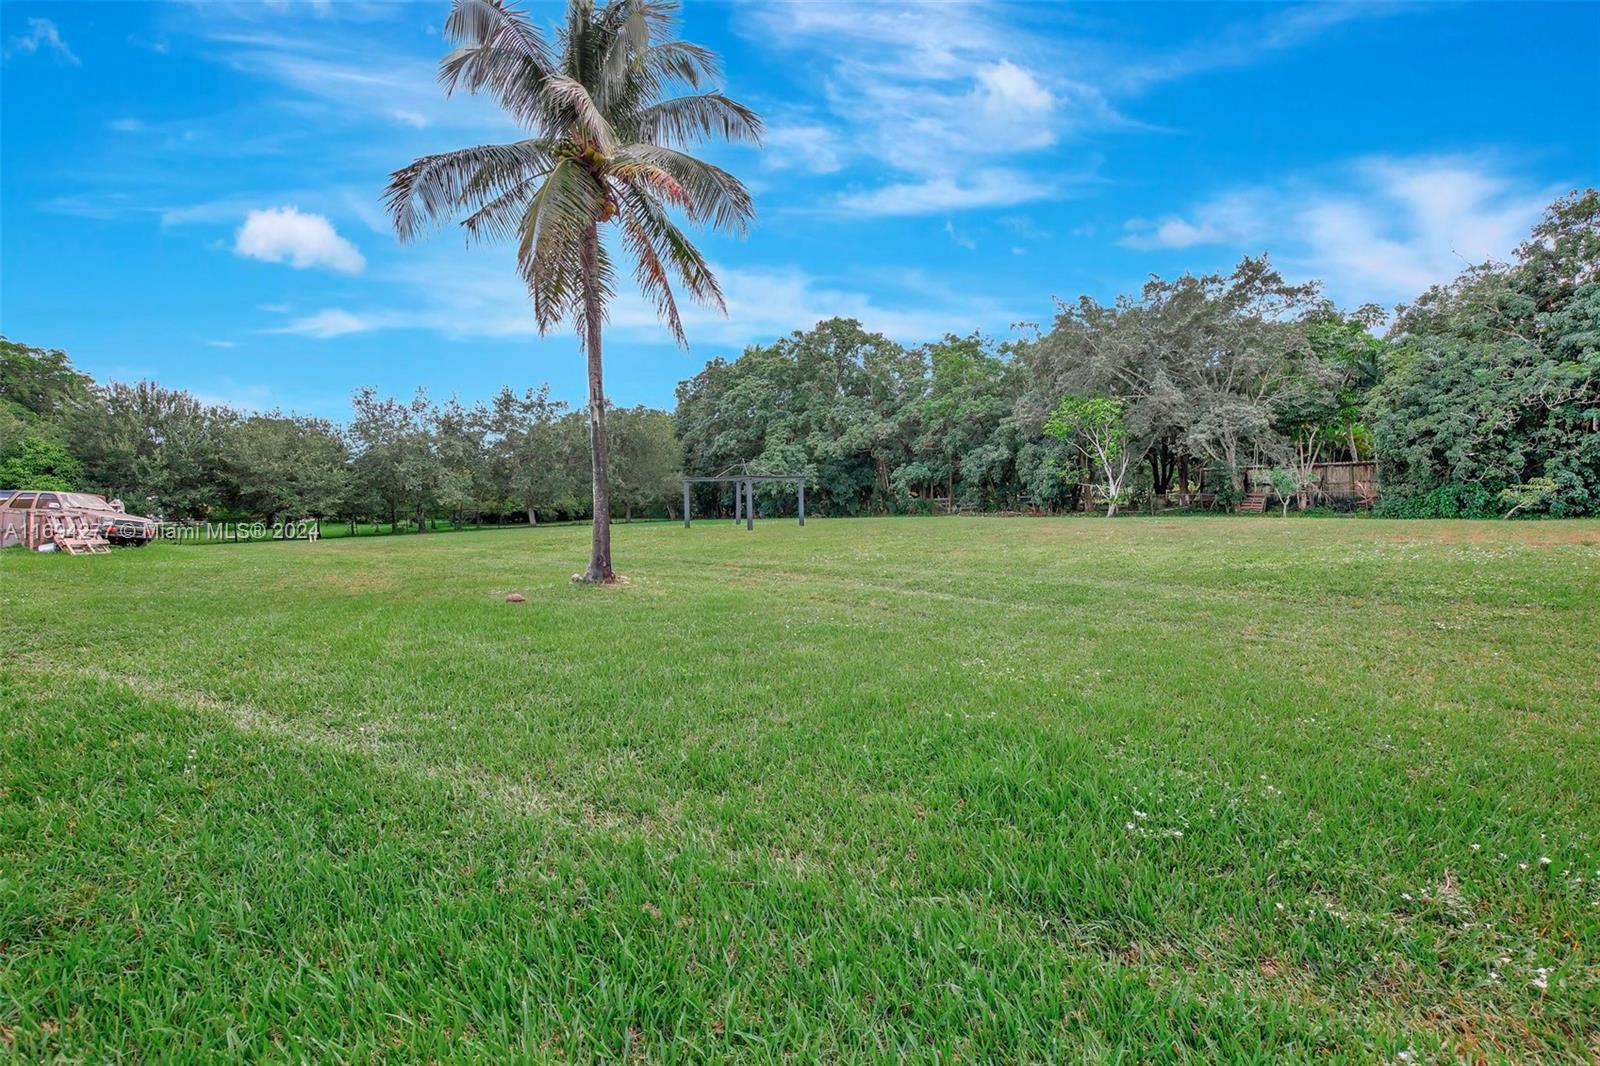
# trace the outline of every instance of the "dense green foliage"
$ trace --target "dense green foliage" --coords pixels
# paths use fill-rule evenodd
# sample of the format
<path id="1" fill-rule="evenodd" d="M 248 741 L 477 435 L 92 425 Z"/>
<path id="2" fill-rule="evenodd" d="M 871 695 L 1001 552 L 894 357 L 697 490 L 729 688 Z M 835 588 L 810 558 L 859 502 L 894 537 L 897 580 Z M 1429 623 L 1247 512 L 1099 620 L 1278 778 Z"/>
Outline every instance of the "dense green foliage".
<path id="1" fill-rule="evenodd" d="M 1244 493 L 1247 469 L 1285 505 L 1314 506 L 1316 464 L 1352 458 L 1379 463 L 1385 513 L 1399 517 L 1487 517 L 1511 513 L 1568 516 L 1600 513 L 1600 197 L 1593 191 L 1560 199 L 1510 264 L 1483 264 L 1401 308 L 1385 338 L 1374 333 L 1385 317 L 1372 306 L 1341 313 L 1309 285 L 1289 285 L 1265 260 L 1245 259 L 1232 274 L 1152 279 L 1137 296 L 1059 304 L 1050 329 L 1004 346 L 975 335 L 908 347 L 839 318 L 709 364 L 679 386 L 674 415 L 642 408 L 611 412 L 612 515 L 672 513 L 679 471 L 707 475 L 737 468 L 808 476 L 811 508 L 821 514 L 897 513 L 954 506 L 989 510 L 1176 502 L 1202 490 L 1226 506 Z M 150 383 L 94 385 L 61 355 L 6 342 L 0 367 L 0 477 L 105 491 L 167 516 L 342 517 L 347 519 L 573 517 L 589 514 L 587 421 L 541 391 L 503 392 L 485 406 L 356 395 L 349 426 L 275 412 L 244 416 Z M 1051 432 L 1049 419 L 1069 401 L 1107 403 L 1121 412 L 1116 462 L 1108 467 L 1081 434 Z M 757 501 L 768 513 L 795 506 L 787 489 L 771 487 Z M 695 506 L 703 512 L 726 502 L 706 486 Z"/>
<path id="2" fill-rule="evenodd" d="M 1153 279 L 1137 294 L 1104 305 L 1088 297 L 1060 305 L 1047 333 L 998 348 L 980 338 L 956 338 L 909 349 L 838 320 L 749 351 L 732 363 L 718 359 L 679 389 L 678 422 L 689 467 L 706 473 L 746 459 L 765 471 L 803 471 L 816 479 L 820 508 L 838 513 L 898 511 L 935 497 L 986 508 L 1130 498 L 1137 504 L 1207 488 L 1223 503 L 1239 497 L 1251 466 L 1287 503 L 1314 504 L 1315 465 L 1333 460 L 1377 460 L 1388 514 L 1481 517 L 1516 510 L 1561 515 L 1600 514 L 1600 198 L 1593 190 L 1557 201 L 1511 264 L 1485 263 L 1402 309 L 1385 339 L 1373 334 L 1385 315 L 1370 305 L 1345 314 L 1322 299 L 1315 285 L 1289 285 L 1265 259 L 1244 259 L 1232 274 Z M 1119 452 L 1136 474 L 1107 466 L 1080 434 L 1051 434 L 1047 419 L 1069 398 L 1114 402 L 1122 412 Z"/>
<path id="3" fill-rule="evenodd" d="M 751 347 L 737 361 L 712 360 L 702 372 L 679 386 L 676 419 L 688 470 L 712 474 L 749 461 L 756 470 L 807 474 L 818 511 L 847 514 L 889 510 L 912 493 L 950 495 L 958 486 L 970 504 L 1002 504 L 1010 482 L 1010 422 L 1016 391 L 1009 365 L 978 338 L 951 338 L 910 350 L 849 320 L 833 319 L 764 347 Z M 775 504 L 790 503 L 782 488 L 771 489 Z"/>
<path id="4" fill-rule="evenodd" d="M 1479 525 L 1274 519 L 950 519 L 792 523 L 617 526 L 632 583 L 600 594 L 566 581 L 588 531 L 571 526 L 368 540 L 148 549 L 85 561 L 10 552 L 0 562 L 0 1057 L 26 1061 L 921 1061 L 1584 1062 L 1600 1029 L 1600 749 L 1593 730 L 1600 636 L 1600 522 Z"/>
<path id="5" fill-rule="evenodd" d="M 1592 190 L 1557 202 L 1511 265 L 1491 264 L 1468 271 L 1449 286 L 1435 288 L 1401 313 L 1392 334 L 1385 375 L 1373 393 L 1374 429 L 1383 446 L 1387 511 L 1413 515 L 1483 515 L 1505 510 L 1528 496 L 1523 486 L 1547 478 L 1554 486 L 1534 499 L 1533 506 L 1557 516 L 1600 513 L 1600 196 Z"/>
<path id="6" fill-rule="evenodd" d="M 1127 446 L 1128 433 L 1125 406 L 1122 400 L 1098 396 L 1084 397 L 1067 394 L 1056 407 L 1045 424 L 1045 434 L 1070 444 L 1101 472 L 1108 505 L 1108 516 L 1113 515 L 1124 495 L 1123 486 L 1129 467 L 1130 452 Z"/>
<path id="7" fill-rule="evenodd" d="M 1060 306 L 1051 331 L 1026 341 L 996 347 L 982 337 L 955 338 L 908 349 L 851 321 L 833 320 L 767 346 L 750 348 L 735 362 L 716 360 L 679 388 L 677 416 L 688 467 L 709 473 L 749 458 L 759 470 L 806 473 L 814 479 L 819 507 L 828 513 L 897 512 L 931 499 L 988 509 L 1017 507 L 1027 500 L 1050 508 L 1098 496 L 1140 502 L 1202 488 L 1209 467 L 1212 489 L 1239 488 L 1249 465 L 1280 461 L 1311 465 L 1349 446 L 1358 455 L 1371 454 L 1354 395 L 1362 367 L 1377 343 L 1362 326 L 1371 316 L 1349 319 L 1316 297 L 1315 287 L 1289 285 L 1263 260 L 1246 259 L 1232 275 L 1152 280 L 1141 293 L 1106 306 L 1087 298 Z M 1122 412 L 1114 464 L 1109 466 L 1082 434 L 1051 432 L 1049 422 L 1066 398 Z"/>
<path id="8" fill-rule="evenodd" d="M 426 530 L 426 518 L 447 516 L 458 522 L 524 516 L 529 521 L 587 516 L 589 505 L 588 419 L 550 398 L 547 386 L 518 395 L 506 388 L 489 404 L 436 403 L 422 393 L 405 402 L 362 388 L 352 399 L 353 416 L 348 426 L 276 411 L 249 414 L 200 402 L 188 393 L 147 382 L 98 386 L 71 368 L 64 355 L 5 342 L 5 388 L 0 400 L 0 487 L 84 489 L 123 499 L 130 510 L 175 520 L 235 518 L 274 521 L 314 518 L 396 523 L 403 518 Z M 678 499 L 679 450 L 666 412 L 640 407 L 611 410 L 608 431 L 621 468 L 613 479 L 612 502 L 618 517 L 665 513 Z"/>

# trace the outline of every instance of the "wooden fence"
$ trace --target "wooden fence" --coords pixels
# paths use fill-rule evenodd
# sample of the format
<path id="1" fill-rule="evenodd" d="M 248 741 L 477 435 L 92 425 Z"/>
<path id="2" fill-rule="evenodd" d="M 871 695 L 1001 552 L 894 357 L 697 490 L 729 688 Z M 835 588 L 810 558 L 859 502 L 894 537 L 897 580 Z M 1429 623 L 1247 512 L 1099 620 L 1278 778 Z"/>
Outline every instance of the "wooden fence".
<path id="1" fill-rule="evenodd" d="M 1314 494 L 1326 499 L 1369 507 L 1376 503 L 1380 494 L 1378 467 L 1374 460 L 1337 462 L 1316 464 L 1313 468 L 1316 479 Z M 1269 466 L 1252 466 L 1247 469 L 1247 485 L 1254 491 L 1273 492 Z"/>

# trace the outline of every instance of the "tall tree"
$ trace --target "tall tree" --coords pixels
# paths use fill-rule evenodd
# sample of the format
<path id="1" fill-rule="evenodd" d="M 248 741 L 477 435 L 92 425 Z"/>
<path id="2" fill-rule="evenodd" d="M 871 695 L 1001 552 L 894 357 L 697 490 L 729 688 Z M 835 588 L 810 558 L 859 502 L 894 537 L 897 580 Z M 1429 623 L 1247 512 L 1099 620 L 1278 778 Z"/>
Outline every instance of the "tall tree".
<path id="1" fill-rule="evenodd" d="M 69 421 L 71 444 L 85 468 L 84 486 L 128 501 L 129 509 L 174 520 L 206 518 L 226 505 L 230 479 L 228 445 L 240 416 L 229 408 L 204 404 L 185 391 L 164 388 L 154 382 L 142 381 L 132 385 L 113 382 L 98 391 L 98 402 L 78 408 Z"/>
<path id="2" fill-rule="evenodd" d="M 754 112 L 717 91 L 698 91 L 717 76 L 717 57 L 703 46 L 668 38 L 678 6 L 670 0 L 570 0 L 555 50 L 522 12 L 505 6 L 503 0 L 454 0 L 445 33 L 461 45 L 440 64 L 446 91 L 487 92 L 532 136 L 509 144 L 482 145 L 424 157 L 394 173 L 386 194 L 396 231 L 409 240 L 431 223 L 459 218 L 469 240 L 517 238 L 519 273 L 530 291 L 540 332 L 570 319 L 586 351 L 594 529 L 586 581 L 613 580 L 609 527 L 608 457 L 601 332 L 615 280 L 611 252 L 601 238 L 601 227 L 616 222 L 622 246 L 636 263 L 635 279 L 680 345 L 686 338 L 673 291 L 674 279 L 695 299 L 725 311 L 721 289 L 702 255 L 668 214 L 675 208 L 692 222 L 743 233 L 754 213 L 749 193 L 733 175 L 680 150 L 713 138 L 757 141 L 761 122 Z"/>
<path id="3" fill-rule="evenodd" d="M 1384 379 L 1373 391 L 1370 406 L 1377 451 L 1383 463 L 1384 510 L 1406 516 L 1492 515 L 1503 511 L 1501 499 L 1515 499 L 1522 510 L 1541 509 L 1558 516 L 1600 513 L 1600 194 L 1591 189 L 1556 200 L 1511 264 L 1490 262 L 1469 268 L 1452 283 L 1434 287 L 1399 313 L 1389 336 Z M 1547 481 L 1554 487 L 1544 492 L 1518 491 Z"/>
<path id="4" fill-rule="evenodd" d="M 480 520 L 484 505 L 494 497 L 493 472 L 488 443 L 490 413 L 482 403 L 467 407 L 453 396 L 446 404 L 434 407 L 430 413 L 430 429 L 435 440 L 439 462 L 439 501 L 449 511 L 453 521 L 459 521 L 470 515 L 476 521 Z"/>
<path id="5" fill-rule="evenodd" d="M 431 406 L 423 389 L 409 402 L 380 396 L 371 387 L 362 388 L 351 398 L 355 416 L 348 430 L 355 453 L 353 476 L 364 486 L 367 495 L 381 502 L 391 526 L 397 525 L 401 507 L 413 504 L 418 533 L 427 531 L 427 510 L 437 496 L 439 474 L 436 444 L 432 430 Z"/>
<path id="6" fill-rule="evenodd" d="M 1236 492 L 1243 490 L 1245 466 L 1253 459 L 1280 449 L 1281 443 L 1273 427 L 1273 399 L 1283 387 L 1290 367 L 1308 348 L 1304 317 L 1321 306 L 1315 284 L 1294 285 L 1285 281 L 1266 259 L 1245 257 L 1230 275 L 1183 276 L 1171 282 L 1156 278 L 1145 285 L 1142 302 L 1157 322 L 1152 342 L 1164 351 L 1171 383 L 1178 389 L 1183 448 L 1222 467 Z"/>
<path id="7" fill-rule="evenodd" d="M 280 519 L 322 518 L 335 514 L 346 487 L 349 449 L 340 430 L 325 419 L 272 412 L 248 416 L 234 426 L 228 444 L 233 509 L 237 516 L 253 516 L 273 521 Z"/>
<path id="8" fill-rule="evenodd" d="M 682 450 L 676 439 L 671 415 L 641 406 L 613 410 L 610 426 L 613 450 L 619 459 L 616 493 L 627 520 L 631 521 L 635 512 L 663 503 L 669 506 L 677 499 L 682 471 Z"/>
<path id="9" fill-rule="evenodd" d="M 507 387 L 496 394 L 491 411 L 491 451 L 497 492 L 504 502 L 523 508 L 530 525 L 537 524 L 539 512 L 553 513 L 581 495 L 582 484 L 574 484 L 564 448 L 562 422 L 567 416 L 566 404 L 550 399 L 548 384 L 536 389 L 529 388 L 520 396 Z"/>
<path id="10" fill-rule="evenodd" d="M 1045 425 L 1046 433 L 1071 445 L 1100 473 L 1107 507 L 1106 517 L 1114 517 L 1123 497 L 1134 456 L 1128 446 L 1124 401 L 1102 397 L 1083 397 L 1070 395 L 1063 398 Z"/>

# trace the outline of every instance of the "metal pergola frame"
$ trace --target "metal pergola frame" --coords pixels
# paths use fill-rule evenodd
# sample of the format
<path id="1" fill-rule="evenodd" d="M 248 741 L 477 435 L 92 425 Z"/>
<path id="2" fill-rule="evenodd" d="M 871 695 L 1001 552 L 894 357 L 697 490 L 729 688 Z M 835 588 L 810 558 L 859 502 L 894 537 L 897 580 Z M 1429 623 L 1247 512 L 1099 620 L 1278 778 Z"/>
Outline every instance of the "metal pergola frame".
<path id="1" fill-rule="evenodd" d="M 735 486 L 735 525 L 744 520 L 747 530 L 753 530 L 754 497 L 753 492 L 755 483 L 791 482 L 796 485 L 798 497 L 798 520 L 800 527 L 805 525 L 805 479 L 804 475 L 770 474 L 754 474 L 740 472 L 701 477 L 686 477 L 682 479 L 683 505 L 683 523 L 685 528 L 691 528 L 691 484 L 732 482 Z"/>

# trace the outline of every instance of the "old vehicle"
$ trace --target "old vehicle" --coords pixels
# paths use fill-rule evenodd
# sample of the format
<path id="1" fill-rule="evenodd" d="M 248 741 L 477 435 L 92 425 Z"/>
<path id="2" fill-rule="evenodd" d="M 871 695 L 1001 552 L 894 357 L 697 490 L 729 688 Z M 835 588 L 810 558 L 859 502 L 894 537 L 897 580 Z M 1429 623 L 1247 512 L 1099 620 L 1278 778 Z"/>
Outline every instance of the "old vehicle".
<path id="1" fill-rule="evenodd" d="M 85 535 L 111 544 L 143 546 L 158 535 L 154 519 L 126 513 L 120 501 L 108 501 L 102 496 L 86 493 L 46 491 L 0 490 L 0 548 L 21 545 L 38 548 L 40 539 L 63 525 L 84 531 Z"/>

